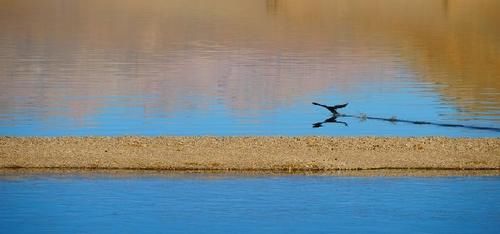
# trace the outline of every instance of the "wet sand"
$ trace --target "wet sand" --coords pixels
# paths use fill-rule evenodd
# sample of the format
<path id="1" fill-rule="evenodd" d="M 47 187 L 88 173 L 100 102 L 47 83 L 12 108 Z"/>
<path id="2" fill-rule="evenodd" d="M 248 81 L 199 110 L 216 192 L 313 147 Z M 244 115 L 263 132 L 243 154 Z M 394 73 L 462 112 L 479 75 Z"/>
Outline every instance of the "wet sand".
<path id="1" fill-rule="evenodd" d="M 0 168 L 4 170 L 19 169 L 95 169 L 103 170 L 116 169 L 151 170 L 192 171 L 202 170 L 215 171 L 260 171 L 291 172 L 355 170 L 385 171 L 392 170 L 487 170 L 500 171 L 500 138 L 485 138 L 479 139 L 434 137 L 416 138 L 394 138 L 372 137 L 345 138 L 331 137 L 67 137 L 45 138 L 32 137 L 26 138 L 0 137 Z"/>

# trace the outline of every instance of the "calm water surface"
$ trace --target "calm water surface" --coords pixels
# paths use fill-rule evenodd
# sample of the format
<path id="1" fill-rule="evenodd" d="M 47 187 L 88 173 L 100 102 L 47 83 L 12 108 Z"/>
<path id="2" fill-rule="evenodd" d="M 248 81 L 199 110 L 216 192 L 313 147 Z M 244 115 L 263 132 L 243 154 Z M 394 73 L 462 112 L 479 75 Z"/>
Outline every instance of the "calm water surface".
<path id="1" fill-rule="evenodd" d="M 88 177 L 72 176 L 30 176 L 20 177 L 0 178 L 0 229 L 7 233 L 145 233 L 181 232 L 188 233 L 340 233 L 497 233 L 500 228 L 500 177 L 435 177 L 431 178 L 407 177 L 367 177 L 269 176 L 265 177 L 209 176 L 160 177 L 154 176 L 120 178 L 105 176 Z"/>
<path id="2" fill-rule="evenodd" d="M 46 136 L 63 135 L 389 135 L 500 136 L 500 26 L 500 0 L 426 0 L 416 1 L 394 0 L 371 1 L 351 0 L 218 0 L 196 1 L 172 0 L 1 0 L 0 12 L 0 135 Z M 321 128 L 312 128 L 312 124 L 329 118 L 328 112 L 311 105 L 312 101 L 328 104 L 350 103 L 343 113 L 378 117 L 497 128 L 493 130 L 480 130 L 457 127 L 445 127 L 349 118 L 338 119 L 349 124 L 326 124 Z"/>

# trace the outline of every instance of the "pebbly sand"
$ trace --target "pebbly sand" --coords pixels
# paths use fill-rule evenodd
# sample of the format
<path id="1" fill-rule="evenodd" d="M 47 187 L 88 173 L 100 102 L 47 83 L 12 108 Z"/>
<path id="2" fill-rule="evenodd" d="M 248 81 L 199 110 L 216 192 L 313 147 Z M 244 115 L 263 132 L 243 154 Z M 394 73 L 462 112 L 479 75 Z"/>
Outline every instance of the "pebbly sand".
<path id="1" fill-rule="evenodd" d="M 433 137 L 419 138 L 393 138 L 371 137 L 347 138 L 325 137 L 84 137 L 30 138 L 0 137 L 0 168 L 5 169 L 129 169 L 186 171 L 192 170 L 271 171 L 322 171 L 355 170 L 419 169 L 430 170 L 500 170 L 500 138 L 488 138 L 478 139 Z"/>

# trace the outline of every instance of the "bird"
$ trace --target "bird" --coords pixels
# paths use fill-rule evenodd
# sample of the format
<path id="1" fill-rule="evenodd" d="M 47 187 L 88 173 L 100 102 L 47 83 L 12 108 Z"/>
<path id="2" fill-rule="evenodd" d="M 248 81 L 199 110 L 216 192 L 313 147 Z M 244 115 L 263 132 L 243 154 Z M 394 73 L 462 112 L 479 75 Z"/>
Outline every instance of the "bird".
<path id="1" fill-rule="evenodd" d="M 325 105 L 314 102 L 311 103 L 314 105 L 315 105 L 323 107 L 329 110 L 334 116 L 339 115 L 340 115 L 337 111 L 337 109 L 346 107 L 349 104 L 347 103 L 338 105 L 330 106 Z"/>

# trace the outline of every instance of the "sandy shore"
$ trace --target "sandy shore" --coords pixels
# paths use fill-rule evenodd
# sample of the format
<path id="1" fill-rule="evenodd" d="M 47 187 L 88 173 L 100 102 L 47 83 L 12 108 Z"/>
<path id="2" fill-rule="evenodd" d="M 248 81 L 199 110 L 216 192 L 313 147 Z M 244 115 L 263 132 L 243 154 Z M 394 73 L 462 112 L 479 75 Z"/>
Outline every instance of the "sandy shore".
<path id="1" fill-rule="evenodd" d="M 140 169 L 163 170 L 222 170 L 245 171 L 315 171 L 411 169 L 440 170 L 500 170 L 500 138 L 474 139 L 432 137 L 426 138 L 393 138 L 371 137 L 349 138 L 319 137 L 85 137 L 31 138 L 0 137 L 0 168 L 7 169 L 25 168 L 66 169 Z"/>

